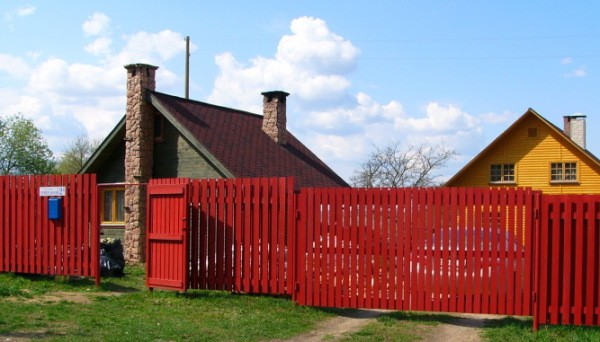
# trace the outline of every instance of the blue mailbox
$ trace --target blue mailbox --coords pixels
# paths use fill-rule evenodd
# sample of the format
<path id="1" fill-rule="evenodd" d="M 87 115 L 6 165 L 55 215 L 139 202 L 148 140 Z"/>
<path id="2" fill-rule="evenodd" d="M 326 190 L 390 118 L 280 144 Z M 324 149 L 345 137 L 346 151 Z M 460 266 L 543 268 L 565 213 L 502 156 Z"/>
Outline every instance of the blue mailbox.
<path id="1" fill-rule="evenodd" d="M 62 219 L 62 205 L 63 199 L 61 198 L 49 198 L 48 207 L 48 218 L 51 220 L 58 220 Z"/>

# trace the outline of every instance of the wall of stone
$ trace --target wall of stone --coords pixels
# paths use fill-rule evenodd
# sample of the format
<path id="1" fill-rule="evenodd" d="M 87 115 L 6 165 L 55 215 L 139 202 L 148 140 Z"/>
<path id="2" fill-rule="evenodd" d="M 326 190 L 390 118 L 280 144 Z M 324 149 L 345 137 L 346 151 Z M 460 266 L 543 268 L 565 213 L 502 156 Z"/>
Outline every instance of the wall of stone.
<path id="1" fill-rule="evenodd" d="M 125 261 L 131 263 L 144 262 L 146 227 L 146 185 L 140 185 L 148 182 L 152 174 L 153 159 L 154 110 L 148 101 L 148 91 L 155 90 L 155 72 L 158 67 L 142 64 L 126 65 L 127 73 L 127 100 L 125 146 L 125 180 L 127 184 L 125 188 L 125 222 L 124 245 Z"/>

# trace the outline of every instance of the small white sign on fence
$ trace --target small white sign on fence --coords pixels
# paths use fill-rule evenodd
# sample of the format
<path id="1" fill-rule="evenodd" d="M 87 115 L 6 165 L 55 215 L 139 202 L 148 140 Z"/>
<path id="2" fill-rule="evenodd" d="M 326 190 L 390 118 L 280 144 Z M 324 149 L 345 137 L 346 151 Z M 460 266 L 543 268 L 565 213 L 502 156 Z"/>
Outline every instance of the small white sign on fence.
<path id="1" fill-rule="evenodd" d="M 66 187 L 62 186 L 58 186 L 54 187 L 40 187 L 39 190 L 39 195 L 40 197 L 61 196 L 65 196 L 66 192 Z"/>

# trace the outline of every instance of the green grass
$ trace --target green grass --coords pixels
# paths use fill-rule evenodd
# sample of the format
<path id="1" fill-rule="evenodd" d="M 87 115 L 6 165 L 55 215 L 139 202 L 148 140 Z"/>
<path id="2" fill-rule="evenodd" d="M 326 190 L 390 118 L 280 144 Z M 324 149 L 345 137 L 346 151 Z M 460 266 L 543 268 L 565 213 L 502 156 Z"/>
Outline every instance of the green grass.
<path id="1" fill-rule="evenodd" d="M 0 335 L 67 341 L 92 340 L 110 340 L 129 341 L 152 340 L 241 341 L 253 341 L 289 338 L 311 329 L 319 321 L 334 314 L 322 310 L 296 306 L 289 299 L 265 296 L 240 295 L 216 291 L 191 291 L 183 294 L 164 291 L 146 291 L 143 285 L 143 270 L 129 267 L 127 277 L 104 279 L 100 289 L 95 288 L 92 279 L 74 279 L 64 282 L 57 282 L 47 277 L 0 274 L 0 289 Z M 56 302 L 43 300 L 42 294 L 51 295 L 54 291 L 71 292 L 75 295 L 87 292 L 92 302 L 83 303 L 64 300 Z M 118 291 L 120 295 L 107 295 L 109 291 Z"/>
<path id="2" fill-rule="evenodd" d="M 508 317 L 501 320 L 493 321 L 488 321 L 482 335 L 486 341 L 514 341 L 518 342 L 533 341 L 546 342 L 600 341 L 600 328 L 596 327 L 569 326 L 551 325 L 542 326 L 537 332 L 532 332 L 532 320 L 518 318 Z"/>

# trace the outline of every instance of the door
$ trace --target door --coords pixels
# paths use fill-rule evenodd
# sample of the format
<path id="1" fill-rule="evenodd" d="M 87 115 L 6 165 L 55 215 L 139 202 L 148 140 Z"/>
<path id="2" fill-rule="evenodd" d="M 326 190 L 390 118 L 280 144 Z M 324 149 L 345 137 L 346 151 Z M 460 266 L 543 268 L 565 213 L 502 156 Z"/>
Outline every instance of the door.
<path id="1" fill-rule="evenodd" d="M 147 253 L 146 257 L 147 265 L 147 288 L 158 288 L 174 290 L 183 292 L 187 290 L 188 280 L 188 209 L 188 184 L 149 184 L 147 202 Z"/>

